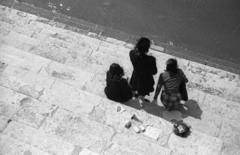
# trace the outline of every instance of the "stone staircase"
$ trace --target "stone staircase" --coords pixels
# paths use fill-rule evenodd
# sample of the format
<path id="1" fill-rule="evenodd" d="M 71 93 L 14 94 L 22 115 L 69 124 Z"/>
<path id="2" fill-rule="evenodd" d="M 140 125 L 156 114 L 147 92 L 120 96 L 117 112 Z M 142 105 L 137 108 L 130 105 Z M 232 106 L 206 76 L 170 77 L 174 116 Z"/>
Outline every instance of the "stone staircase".
<path id="1" fill-rule="evenodd" d="M 144 109 L 140 108 L 136 99 L 120 105 L 127 110 L 121 114 L 117 113 L 116 106 L 120 104 L 107 99 L 103 92 L 105 85 L 106 73 L 111 63 L 116 62 L 123 66 L 126 74 L 130 76 L 132 71 L 132 67 L 128 54 L 133 45 L 89 32 L 87 35 L 63 29 L 64 24 L 51 21 L 40 17 L 2 6 L 0 6 L 0 106 L 0 155 L 56 155 L 116 155 L 133 155 L 137 154 L 162 155 L 235 155 L 240 154 L 240 81 L 238 75 L 176 57 L 181 67 L 189 79 L 188 90 L 190 99 L 180 110 L 183 114 L 184 121 L 192 126 L 192 134 L 185 139 L 175 136 L 172 132 L 172 124 L 162 118 L 163 108 L 161 104 L 148 106 Z M 135 113 L 146 125 L 150 125 L 157 129 L 159 134 L 157 141 L 141 133 L 137 135 L 132 128 L 128 129 L 124 128 L 124 123 L 128 118 L 129 113 Z M 158 74 L 154 77 L 156 82 L 160 72 L 164 70 L 166 60 L 172 56 L 152 49 L 150 53 L 157 58 Z M 148 98 L 152 100 L 152 93 Z M 132 125 L 139 125 L 136 121 Z"/>

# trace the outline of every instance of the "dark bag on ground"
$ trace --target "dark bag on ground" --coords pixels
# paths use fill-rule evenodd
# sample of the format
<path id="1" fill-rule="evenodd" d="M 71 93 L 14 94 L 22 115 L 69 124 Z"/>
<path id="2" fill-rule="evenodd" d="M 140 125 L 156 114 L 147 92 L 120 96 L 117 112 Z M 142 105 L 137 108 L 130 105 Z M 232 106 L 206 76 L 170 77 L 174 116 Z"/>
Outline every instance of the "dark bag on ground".
<path id="1" fill-rule="evenodd" d="M 188 95 L 186 87 L 186 83 L 183 81 L 182 81 L 179 87 L 179 91 L 181 95 L 183 101 L 187 101 L 188 99 Z"/>
<path id="2" fill-rule="evenodd" d="M 178 123 L 174 124 L 173 131 L 176 135 L 181 137 L 186 138 L 190 133 L 190 126 L 189 126 L 186 124 L 182 122 L 176 122 Z"/>

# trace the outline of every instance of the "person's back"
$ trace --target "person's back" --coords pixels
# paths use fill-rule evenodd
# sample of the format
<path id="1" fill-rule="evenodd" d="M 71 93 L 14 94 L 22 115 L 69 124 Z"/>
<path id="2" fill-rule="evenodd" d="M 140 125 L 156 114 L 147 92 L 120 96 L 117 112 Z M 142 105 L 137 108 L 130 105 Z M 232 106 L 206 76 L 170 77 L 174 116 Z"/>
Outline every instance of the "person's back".
<path id="1" fill-rule="evenodd" d="M 134 49 L 130 51 L 129 55 L 133 66 L 133 72 L 131 78 L 130 83 L 135 94 L 140 100 L 140 104 L 143 106 L 146 102 L 145 96 L 150 94 L 150 92 L 153 92 L 154 88 L 154 80 L 153 75 L 157 74 L 156 59 L 152 56 L 147 55 L 148 52 L 151 44 L 150 40 L 147 38 L 141 37 L 138 41 Z"/>
<path id="2" fill-rule="evenodd" d="M 178 68 L 178 72 L 175 73 L 167 72 L 162 73 L 163 80 L 165 84 L 164 88 L 167 93 L 173 94 L 178 93 L 180 84 L 181 84 L 182 80 L 184 80 L 184 76 L 183 72 L 179 69 Z M 166 87 L 168 88 L 165 88 Z"/>
<path id="3" fill-rule="evenodd" d="M 112 64 L 110 67 L 110 70 L 107 72 L 106 77 L 106 86 L 104 90 L 105 93 L 107 97 L 111 100 L 118 102 L 123 102 L 127 101 L 132 98 L 133 94 L 130 86 L 127 81 L 127 80 L 122 77 L 123 73 L 123 69 L 117 64 Z M 114 68 L 120 68 L 120 73 L 117 73 L 113 71 L 112 71 L 111 67 L 112 68 L 116 67 Z"/>

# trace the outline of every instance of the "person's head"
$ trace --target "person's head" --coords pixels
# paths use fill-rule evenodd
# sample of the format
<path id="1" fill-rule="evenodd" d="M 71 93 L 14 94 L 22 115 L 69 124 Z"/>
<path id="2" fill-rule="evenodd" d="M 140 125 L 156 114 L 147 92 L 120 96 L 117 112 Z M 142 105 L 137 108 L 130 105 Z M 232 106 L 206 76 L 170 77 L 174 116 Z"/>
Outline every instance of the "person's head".
<path id="1" fill-rule="evenodd" d="M 177 72 L 178 70 L 178 66 L 177 61 L 178 60 L 171 58 L 167 60 L 166 63 L 166 71 L 171 72 Z"/>
<path id="2" fill-rule="evenodd" d="M 148 53 L 151 43 L 149 39 L 144 37 L 141 37 L 138 41 L 135 47 L 135 50 L 139 52 L 139 54 L 144 54 Z"/>
<path id="3" fill-rule="evenodd" d="M 118 64 L 117 63 L 113 63 L 113 65 L 112 63 L 109 69 L 110 80 L 111 79 L 115 81 L 116 80 L 117 81 L 121 79 L 122 77 L 123 75 L 124 77 L 124 71 L 122 67 Z"/>

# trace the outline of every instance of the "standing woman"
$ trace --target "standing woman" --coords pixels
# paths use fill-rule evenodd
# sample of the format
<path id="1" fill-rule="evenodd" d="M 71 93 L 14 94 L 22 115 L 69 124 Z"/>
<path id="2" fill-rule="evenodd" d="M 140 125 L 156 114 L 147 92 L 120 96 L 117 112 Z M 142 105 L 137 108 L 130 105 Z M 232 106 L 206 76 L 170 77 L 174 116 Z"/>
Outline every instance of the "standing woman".
<path id="1" fill-rule="evenodd" d="M 162 85 L 164 89 L 162 91 L 160 99 L 162 103 L 168 111 L 174 110 L 178 108 L 180 104 L 182 97 L 179 91 L 180 84 L 183 82 L 187 84 L 188 80 L 182 70 L 178 68 L 177 60 L 175 59 L 168 59 L 166 63 L 166 71 L 160 74 L 153 102 L 157 102 L 157 98 L 159 94 L 162 87 Z"/>
<path id="2" fill-rule="evenodd" d="M 134 69 L 130 80 L 130 85 L 131 85 L 134 92 L 135 92 L 135 96 L 139 97 L 141 106 L 143 106 L 147 101 L 145 98 L 146 95 L 149 95 L 149 93 L 154 91 L 154 82 L 153 75 L 157 74 L 156 59 L 152 56 L 146 55 L 149 51 L 150 45 L 151 44 L 149 39 L 143 37 L 138 40 L 138 41 L 134 49 L 130 51 L 130 59 L 132 63 Z"/>

